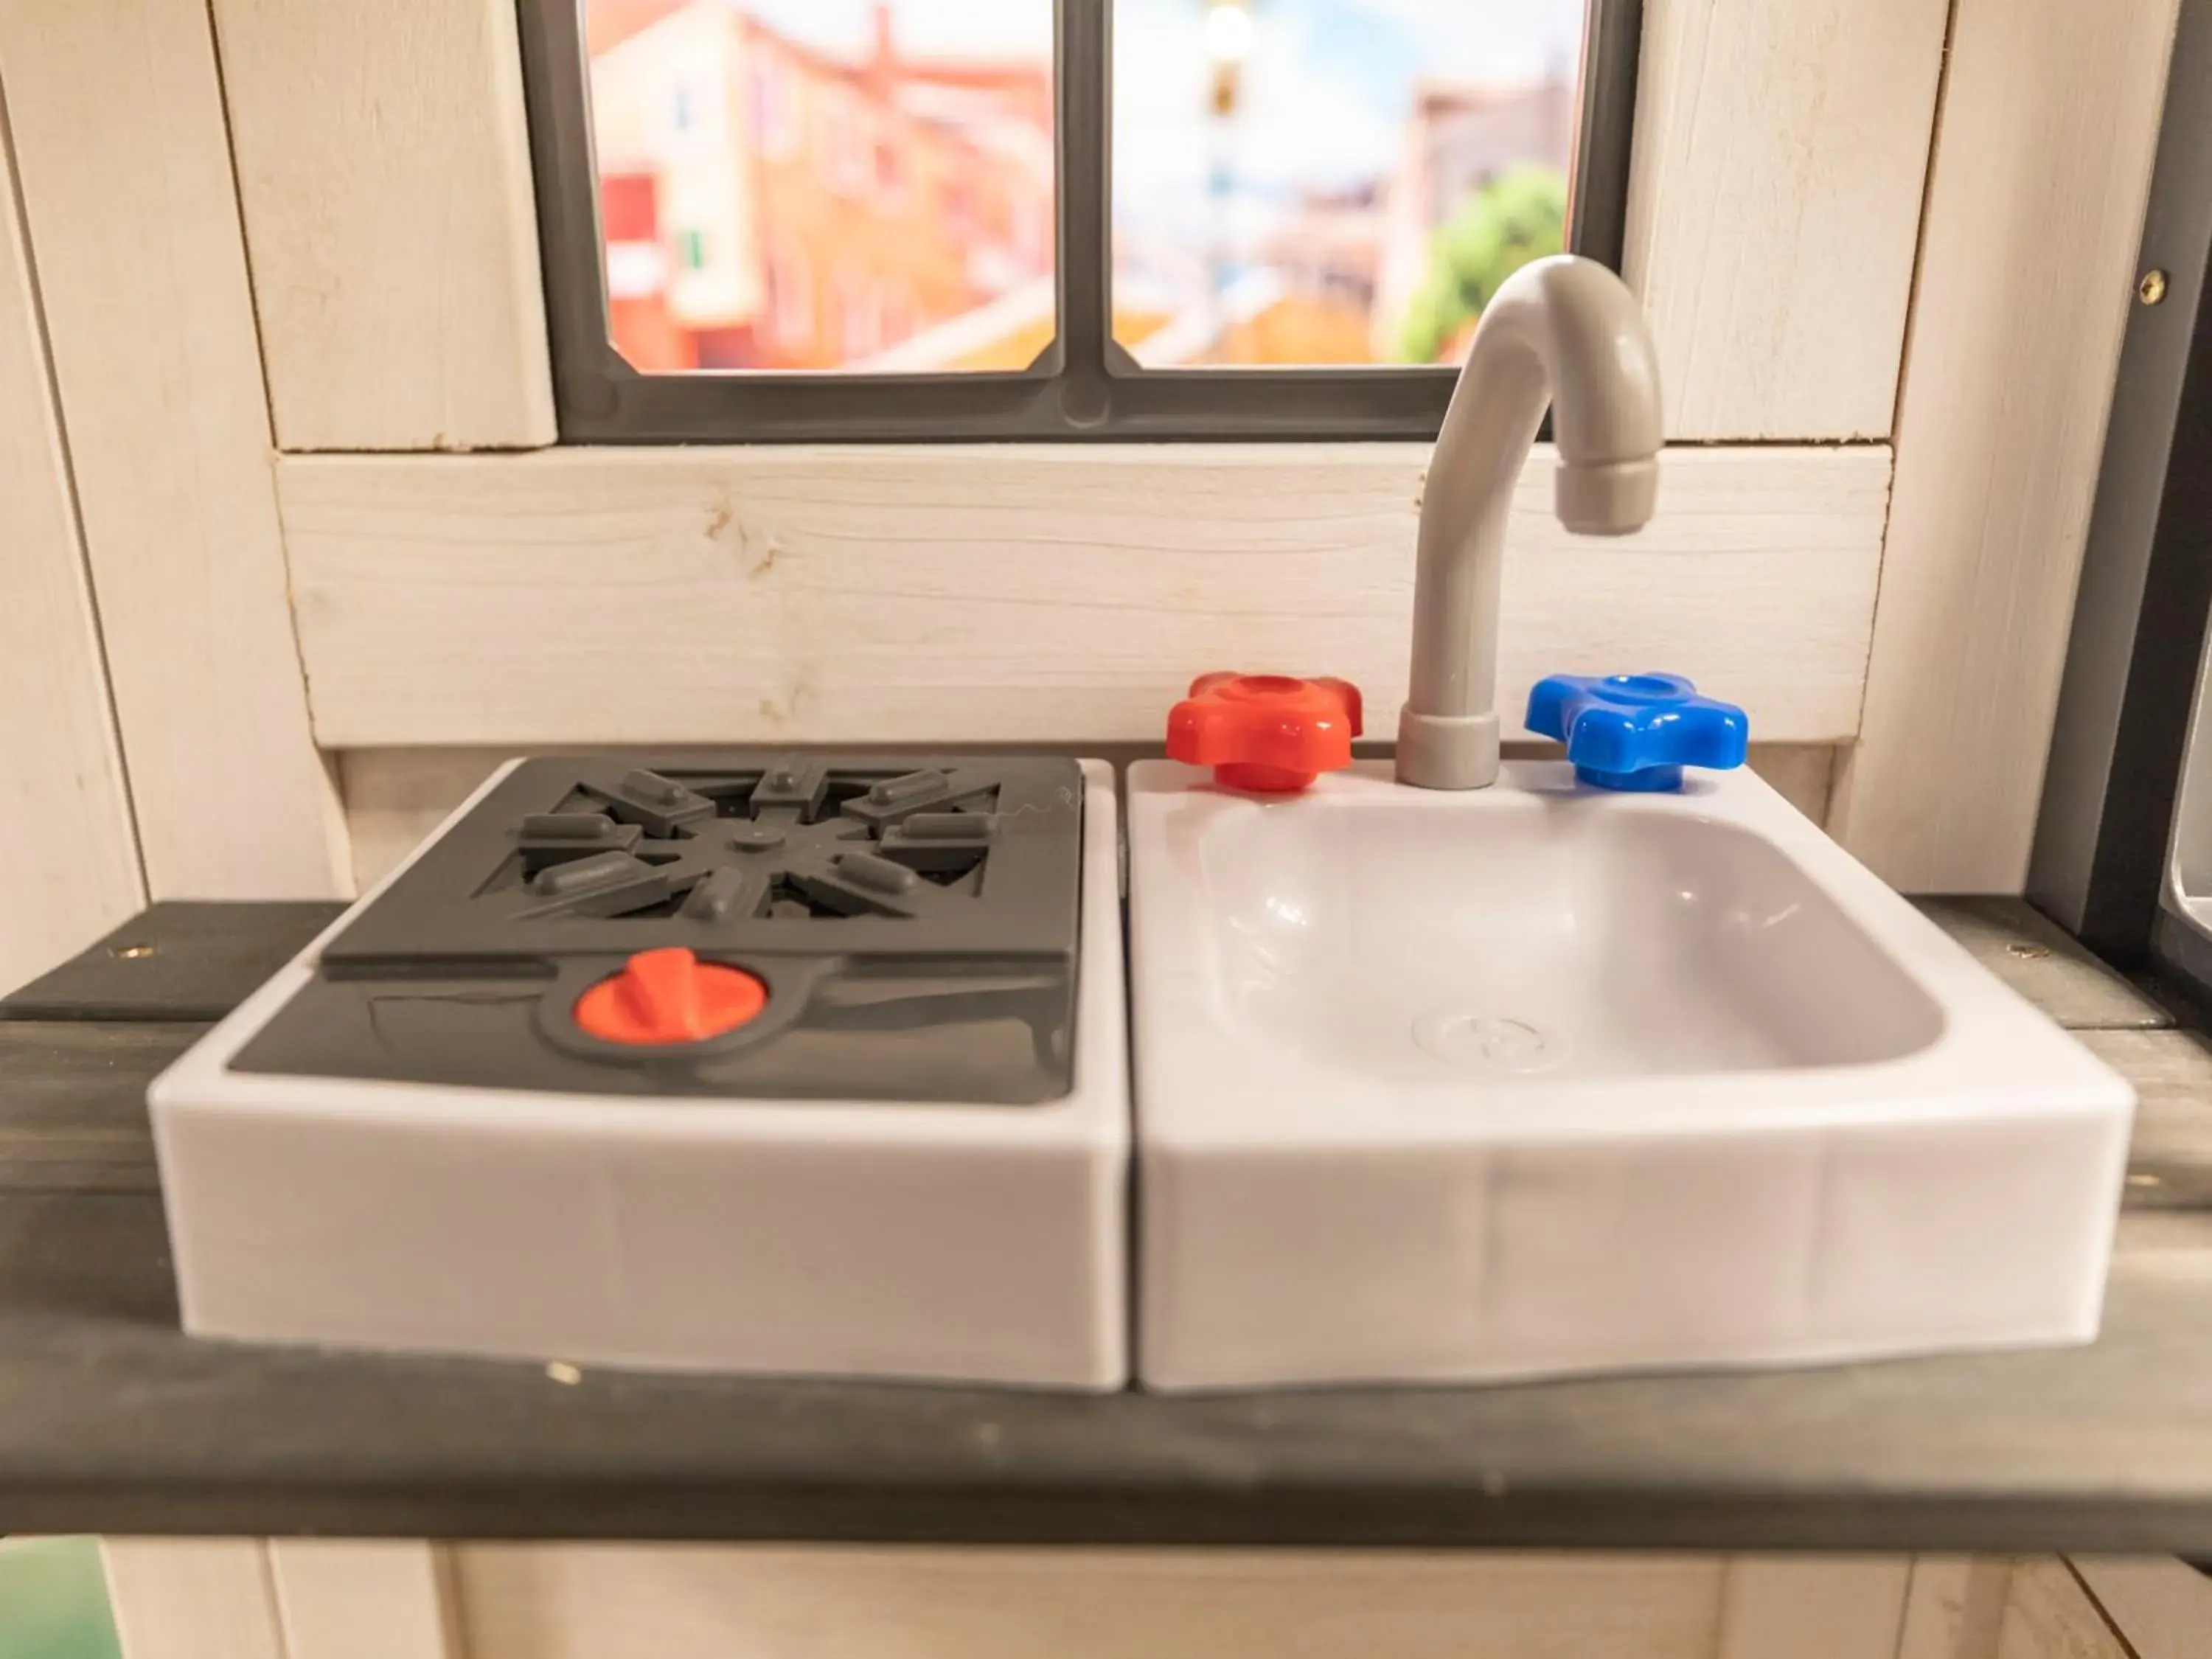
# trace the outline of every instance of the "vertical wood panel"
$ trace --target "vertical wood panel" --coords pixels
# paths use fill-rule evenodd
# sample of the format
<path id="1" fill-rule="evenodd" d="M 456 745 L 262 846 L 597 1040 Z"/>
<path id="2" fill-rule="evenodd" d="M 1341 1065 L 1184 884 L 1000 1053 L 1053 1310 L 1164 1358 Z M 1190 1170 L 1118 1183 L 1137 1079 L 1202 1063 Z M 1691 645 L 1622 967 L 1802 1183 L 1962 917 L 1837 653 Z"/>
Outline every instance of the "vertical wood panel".
<path id="1" fill-rule="evenodd" d="M 2104 1613 L 2137 1659 L 2206 1659 L 2212 1655 L 2212 1577 L 2172 1557 L 2089 1557 L 2075 1559 L 2071 1565 Z"/>
<path id="2" fill-rule="evenodd" d="M 1948 0 L 1646 0 L 1625 265 L 1649 311 L 1662 361 L 1668 437 L 1676 440 L 1881 437 L 1891 431 Z"/>
<path id="3" fill-rule="evenodd" d="M 258 1540 L 222 1539 L 200 1540 L 133 1539 L 106 1540 L 103 1550 L 111 1601 L 125 1659 L 289 1659 L 278 1626 L 264 1544 Z"/>
<path id="4" fill-rule="evenodd" d="M 301 3 L 301 0 L 214 0 L 277 445 L 285 450 L 526 448 L 555 441 L 555 424 L 514 0 L 384 0 L 379 4 Z"/>
<path id="5" fill-rule="evenodd" d="M 1893 884 L 1913 892 L 2019 892 L 2023 884 L 2147 196 L 2177 0 L 1958 0 L 1897 434 L 1892 507 L 1859 744 L 1839 775 L 1835 824 L 1846 845 Z"/>
<path id="6" fill-rule="evenodd" d="M 2052 1557 L 2017 1563 L 2010 1581 L 2010 1592 L 2000 1626 L 1995 1659 L 2138 1659 L 2111 1628 L 2063 1560 Z"/>
<path id="7" fill-rule="evenodd" d="M 315 896 L 344 890 L 335 792 L 312 742 L 270 468 L 267 415 L 208 14 L 201 0 L 0 0 L 0 85 L 5 86 L 29 240 L 40 283 L 149 884 L 154 897 Z"/>
<path id="8" fill-rule="evenodd" d="M 2136 1659 L 2063 1562 L 2053 1557 L 2008 1558 L 1921 1557 L 1914 1561 L 1898 1659 Z"/>
<path id="9" fill-rule="evenodd" d="M 0 86 L 0 993 L 53 966 L 139 908 L 144 895 L 100 642 L 85 572 L 64 446 L 53 405 L 39 305 L 21 230 L 5 113 L 5 88 Z"/>
<path id="10" fill-rule="evenodd" d="M 2009 1558 L 1917 1557 L 1911 1574 L 1897 1659 L 1995 1659 L 2015 1565 Z"/>
<path id="11" fill-rule="evenodd" d="M 1901 1636 L 1911 1562 L 1909 1557 L 1738 1556 L 1729 1560 L 1723 1599 L 1718 1659 L 1895 1659 Z"/>
<path id="12" fill-rule="evenodd" d="M 462 1659 L 441 1547 L 422 1540 L 276 1540 L 270 1543 L 270 1561 L 288 1659 Z"/>
<path id="13" fill-rule="evenodd" d="M 1825 823 L 1829 806 L 1833 772 L 1838 751 L 1834 745 L 1812 744 L 1753 744 L 1747 764 L 1814 823 Z"/>

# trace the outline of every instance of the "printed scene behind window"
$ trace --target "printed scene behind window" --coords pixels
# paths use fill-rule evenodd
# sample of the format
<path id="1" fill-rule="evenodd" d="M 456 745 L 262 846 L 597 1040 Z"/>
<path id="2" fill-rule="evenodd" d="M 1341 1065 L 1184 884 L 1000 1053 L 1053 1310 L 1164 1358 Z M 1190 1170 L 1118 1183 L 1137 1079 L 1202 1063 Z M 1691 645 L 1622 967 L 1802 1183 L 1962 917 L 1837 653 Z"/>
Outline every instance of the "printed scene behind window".
<path id="1" fill-rule="evenodd" d="M 585 0 L 610 328 L 620 355 L 640 371 L 1015 372 L 1030 366 L 1054 337 L 1054 0 Z M 1564 244 L 1583 0 L 1115 0 L 1113 64 L 1113 336 L 1145 368 L 1425 364 L 1455 362 L 1488 295 L 1511 270 Z"/>
<path id="2" fill-rule="evenodd" d="M 619 353 L 637 370 L 1021 371 L 1055 337 L 1053 0 L 586 0 L 585 21 L 611 332 Z"/>
<path id="3" fill-rule="evenodd" d="M 1455 362 L 1486 301 L 1513 269 L 1564 246 L 1584 0 L 1116 0 L 1113 126 L 1115 336 L 1146 368 Z"/>

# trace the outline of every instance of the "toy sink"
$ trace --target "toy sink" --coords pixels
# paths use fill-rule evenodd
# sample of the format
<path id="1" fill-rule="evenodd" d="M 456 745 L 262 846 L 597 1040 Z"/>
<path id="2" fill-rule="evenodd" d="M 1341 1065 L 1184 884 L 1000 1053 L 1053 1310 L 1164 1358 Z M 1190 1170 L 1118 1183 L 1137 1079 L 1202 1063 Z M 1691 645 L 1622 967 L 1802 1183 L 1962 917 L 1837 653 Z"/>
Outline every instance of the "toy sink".
<path id="1" fill-rule="evenodd" d="M 1127 1102 L 1115 801 L 1110 769 L 1062 758 L 815 757 L 726 750 L 542 757 L 503 768 L 393 876 L 155 1084 L 150 1097 L 185 1322 L 198 1335 L 665 1368 L 928 1377 L 1099 1389 L 1126 1381 Z"/>
<path id="2" fill-rule="evenodd" d="M 1447 1381 L 1630 1368 L 1792 1363 L 1981 1346 L 2082 1342 L 2095 1334 L 2132 1109 L 2128 1086 L 2017 997 L 1748 771 L 1690 777 L 1679 793 L 1620 793 L 1585 787 L 1565 763 L 1508 763 L 1493 787 L 1451 793 L 1402 787 L 1372 763 L 1328 775 L 1301 795 L 1246 794 L 1190 766 L 1146 762 L 1129 773 L 1133 1010 L 1141 1188 L 1137 1366 L 1146 1385 L 1170 1389 L 1362 1380 Z"/>

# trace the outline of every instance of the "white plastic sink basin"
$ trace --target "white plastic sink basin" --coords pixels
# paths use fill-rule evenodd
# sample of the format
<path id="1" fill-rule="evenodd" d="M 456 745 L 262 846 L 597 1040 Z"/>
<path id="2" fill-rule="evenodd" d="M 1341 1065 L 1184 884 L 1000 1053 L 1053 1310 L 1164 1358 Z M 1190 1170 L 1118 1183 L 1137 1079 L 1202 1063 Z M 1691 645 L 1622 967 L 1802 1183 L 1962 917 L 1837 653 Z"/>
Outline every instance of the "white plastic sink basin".
<path id="1" fill-rule="evenodd" d="M 1150 762 L 1130 772 L 1133 1006 L 1142 1200 L 1138 1368 L 1147 1384 L 1171 1389 L 1354 1380 L 1449 1380 L 1652 1366 L 1787 1363 L 1960 1347 L 2083 1341 L 2095 1334 L 2133 1101 L 2127 1085 L 2022 1001 L 1749 772 L 1695 778 L 1681 795 L 1616 795 L 1579 787 L 1565 763 L 1510 763 L 1495 788 L 1450 794 L 1401 787 L 1380 765 L 1326 776 L 1305 796 L 1266 799 L 1216 788 L 1201 769 Z"/>

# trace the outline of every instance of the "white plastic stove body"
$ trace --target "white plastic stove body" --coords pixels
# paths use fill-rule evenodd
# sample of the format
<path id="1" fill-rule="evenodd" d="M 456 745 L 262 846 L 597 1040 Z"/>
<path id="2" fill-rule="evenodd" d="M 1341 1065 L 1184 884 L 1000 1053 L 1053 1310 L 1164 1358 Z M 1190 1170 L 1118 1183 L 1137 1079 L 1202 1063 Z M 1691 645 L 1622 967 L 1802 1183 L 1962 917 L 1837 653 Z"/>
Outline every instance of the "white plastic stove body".
<path id="1" fill-rule="evenodd" d="M 196 1336 L 661 1369 L 928 1378 L 1087 1389 L 1115 1389 L 1127 1381 L 1126 1194 L 1129 1123 L 1115 791 L 1110 766 L 1085 762 L 1079 982 L 1072 1093 L 1036 1107 L 605 1097 L 239 1073 L 227 1063 L 301 986 L 343 920 L 155 1083 L 150 1097 L 185 1328 Z M 495 775 L 438 832 L 445 835 L 512 767 Z"/>

